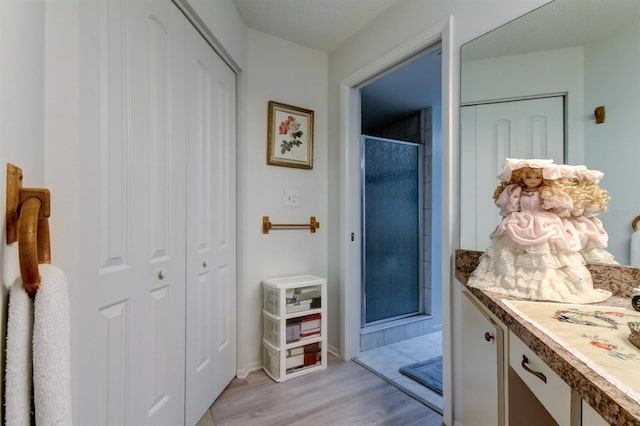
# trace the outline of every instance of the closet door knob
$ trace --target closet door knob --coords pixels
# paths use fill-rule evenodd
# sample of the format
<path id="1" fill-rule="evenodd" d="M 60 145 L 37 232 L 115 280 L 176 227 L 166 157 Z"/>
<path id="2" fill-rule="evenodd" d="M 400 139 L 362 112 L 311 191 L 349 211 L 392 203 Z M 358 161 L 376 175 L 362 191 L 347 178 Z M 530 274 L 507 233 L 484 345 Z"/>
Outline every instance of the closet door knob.
<path id="1" fill-rule="evenodd" d="M 158 273 L 158 278 L 159 280 L 163 280 L 166 276 L 166 271 L 165 269 L 161 269 Z"/>
<path id="2" fill-rule="evenodd" d="M 487 342 L 489 342 L 494 339 L 494 336 L 488 332 L 485 332 L 484 337 Z"/>
<path id="3" fill-rule="evenodd" d="M 203 260 L 202 263 L 203 268 L 206 268 L 208 264 L 206 260 Z"/>

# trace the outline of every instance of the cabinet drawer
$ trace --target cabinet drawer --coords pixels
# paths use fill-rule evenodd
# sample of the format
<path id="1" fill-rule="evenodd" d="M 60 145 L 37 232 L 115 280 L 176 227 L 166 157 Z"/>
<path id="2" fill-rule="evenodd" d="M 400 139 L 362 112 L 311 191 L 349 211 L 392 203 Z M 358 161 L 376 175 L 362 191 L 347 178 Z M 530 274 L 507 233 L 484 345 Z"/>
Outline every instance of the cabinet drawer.
<path id="1" fill-rule="evenodd" d="M 527 346 L 512 332 L 509 333 L 509 363 L 512 368 L 558 423 L 560 425 L 570 425 L 571 415 L 571 388 L 555 373 Z M 540 373 L 540 375 L 533 374 Z"/>

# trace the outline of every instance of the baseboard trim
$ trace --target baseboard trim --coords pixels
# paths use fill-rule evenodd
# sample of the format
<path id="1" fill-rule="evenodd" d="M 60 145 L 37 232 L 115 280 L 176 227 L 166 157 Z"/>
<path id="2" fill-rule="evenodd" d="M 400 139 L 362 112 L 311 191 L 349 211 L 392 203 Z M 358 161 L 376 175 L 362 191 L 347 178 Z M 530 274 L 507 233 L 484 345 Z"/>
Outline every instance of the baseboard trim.
<path id="1" fill-rule="evenodd" d="M 251 362 L 241 369 L 237 369 L 236 376 L 237 378 L 241 379 L 245 379 L 251 372 L 256 371 L 262 369 L 262 363 L 260 362 Z"/>

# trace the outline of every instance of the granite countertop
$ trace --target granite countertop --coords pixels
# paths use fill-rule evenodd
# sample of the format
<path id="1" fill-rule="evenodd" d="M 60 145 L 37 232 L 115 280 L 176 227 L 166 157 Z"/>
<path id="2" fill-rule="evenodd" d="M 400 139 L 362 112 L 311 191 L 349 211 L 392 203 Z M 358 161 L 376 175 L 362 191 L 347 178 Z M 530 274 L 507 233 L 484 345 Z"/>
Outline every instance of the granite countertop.
<path id="1" fill-rule="evenodd" d="M 586 365 L 545 333 L 522 318 L 500 300 L 511 299 L 503 295 L 465 286 L 469 276 L 476 267 L 482 252 L 466 250 L 456 250 L 455 265 L 455 275 L 457 279 L 530 348 L 584 400 L 596 410 L 609 424 L 622 425 L 640 425 L 640 403 L 632 399 Z M 594 279 L 594 286 L 612 291 L 613 296 L 600 304 L 604 305 L 631 308 L 630 297 L 632 289 L 640 283 L 640 268 L 605 265 L 588 265 Z M 640 370 L 632 373 L 640 375 Z"/>

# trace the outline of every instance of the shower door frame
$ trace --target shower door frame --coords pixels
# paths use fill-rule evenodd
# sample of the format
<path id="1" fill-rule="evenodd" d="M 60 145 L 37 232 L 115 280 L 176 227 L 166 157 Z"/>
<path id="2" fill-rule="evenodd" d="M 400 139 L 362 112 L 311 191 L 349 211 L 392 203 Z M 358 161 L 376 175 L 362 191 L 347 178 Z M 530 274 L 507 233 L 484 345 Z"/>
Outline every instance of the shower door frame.
<path id="1" fill-rule="evenodd" d="M 425 313 L 425 292 L 424 285 L 425 279 L 424 260 L 424 246 L 425 242 L 424 233 L 424 166 L 424 146 L 420 143 L 410 142 L 393 139 L 377 137 L 365 135 L 361 135 L 360 144 L 360 200 L 361 234 L 362 238 L 361 251 L 361 328 L 364 328 L 386 323 L 396 320 L 407 318 Z M 366 236 L 365 183 L 365 147 L 366 139 L 370 139 L 387 142 L 413 146 L 418 147 L 418 203 L 418 252 L 417 256 L 418 260 L 418 311 L 370 322 L 366 322 L 366 302 L 367 298 L 366 285 Z"/>

